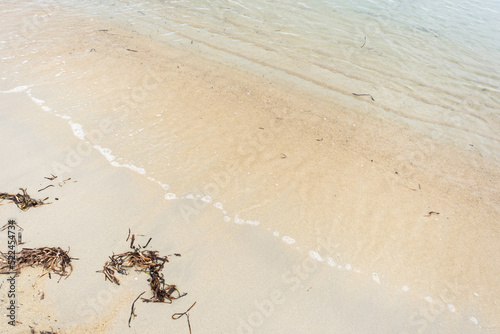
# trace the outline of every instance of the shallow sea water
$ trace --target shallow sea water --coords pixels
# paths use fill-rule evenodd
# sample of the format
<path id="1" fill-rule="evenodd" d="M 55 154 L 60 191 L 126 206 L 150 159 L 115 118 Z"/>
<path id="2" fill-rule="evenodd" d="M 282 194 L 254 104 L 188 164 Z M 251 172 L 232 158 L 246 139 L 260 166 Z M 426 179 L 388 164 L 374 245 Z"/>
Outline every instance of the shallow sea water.
<path id="1" fill-rule="evenodd" d="M 113 21 L 154 39 L 176 46 L 193 42 L 202 47 L 206 57 L 212 53 L 214 59 L 232 59 L 233 65 L 264 73 L 272 72 L 283 80 L 334 96 L 339 93 L 350 98 L 353 93 L 372 95 L 353 97 L 370 102 L 371 96 L 378 107 L 377 113 L 405 122 L 428 133 L 469 144 L 480 145 L 484 152 L 496 160 L 500 159 L 498 130 L 500 126 L 500 70 L 500 29 L 496 23 L 500 7 L 497 2 L 463 1 L 456 2 L 440 1 L 316 1 L 222 1 L 77 1 L 61 0 L 56 2 L 36 1 L 31 6 L 38 9 L 38 21 L 43 23 L 50 11 L 61 6 L 88 13 L 98 18 Z M 37 29 L 37 17 L 25 23 L 19 34 L 28 41 L 30 32 Z M 60 74 L 64 71 L 62 64 Z"/>
<path id="2" fill-rule="evenodd" d="M 140 32 L 168 43 L 179 43 L 187 39 L 203 45 L 208 49 L 240 60 L 239 66 L 263 66 L 280 73 L 284 80 L 300 79 L 319 88 L 348 95 L 355 93 L 371 94 L 384 113 L 394 114 L 401 120 L 430 131 L 441 132 L 453 138 L 481 143 L 498 159 L 500 92 L 498 87 L 500 62 L 500 29 L 496 23 L 500 8 L 497 2 L 465 1 L 454 2 L 442 1 L 252 1 L 110 1 L 80 2 L 68 1 L 68 5 L 103 16 L 110 16 Z"/>

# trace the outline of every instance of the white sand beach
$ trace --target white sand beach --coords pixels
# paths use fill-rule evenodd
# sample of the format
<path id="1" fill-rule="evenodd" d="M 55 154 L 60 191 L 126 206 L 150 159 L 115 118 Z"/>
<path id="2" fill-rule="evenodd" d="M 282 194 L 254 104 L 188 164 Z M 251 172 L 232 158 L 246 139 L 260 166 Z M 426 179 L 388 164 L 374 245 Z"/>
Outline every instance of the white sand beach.
<path id="1" fill-rule="evenodd" d="M 498 142 L 495 135 L 468 133 L 456 140 L 453 129 L 431 124 L 432 131 L 413 120 L 402 121 L 366 96 L 337 93 L 254 63 L 252 69 L 206 52 L 203 45 L 181 42 L 175 47 L 121 25 L 60 6 L 31 32 L 33 41 L 22 40 L 14 46 L 15 33 L 25 27 L 21 18 L 31 19 L 41 8 L 6 3 L 1 25 L 7 31 L 0 36 L 11 46 L 2 49 L 0 91 L 1 191 L 14 194 L 24 187 L 34 199 L 49 197 L 50 204 L 22 211 L 10 202 L 0 202 L 0 226 L 14 218 L 22 229 L 24 243 L 16 248 L 57 247 L 70 251 L 74 270 L 68 278 L 41 276 L 42 268 L 24 268 L 16 279 L 17 326 L 10 326 L 8 317 L 2 317 L 1 332 L 24 333 L 34 330 L 62 333 L 189 333 L 186 317 L 174 321 L 171 314 L 183 312 L 196 302 L 189 314 L 193 333 L 497 333 L 500 309 L 499 180 Z M 142 246 L 151 238 L 147 248 L 170 256 L 163 272 L 166 282 L 188 294 L 170 304 L 135 302 L 135 317 L 128 326 L 132 302 L 142 292 L 151 297 L 147 274 L 133 271 L 127 276 L 119 275 L 120 287 L 104 280 L 102 268 L 109 256 L 130 250 L 127 240 L 129 228 Z M 0 303 L 4 311 L 9 304 L 7 275 L 0 275 Z M 0 251 L 7 251 L 7 233 L 0 233 Z M 52 181 L 45 179 L 52 174 L 59 177 Z"/>

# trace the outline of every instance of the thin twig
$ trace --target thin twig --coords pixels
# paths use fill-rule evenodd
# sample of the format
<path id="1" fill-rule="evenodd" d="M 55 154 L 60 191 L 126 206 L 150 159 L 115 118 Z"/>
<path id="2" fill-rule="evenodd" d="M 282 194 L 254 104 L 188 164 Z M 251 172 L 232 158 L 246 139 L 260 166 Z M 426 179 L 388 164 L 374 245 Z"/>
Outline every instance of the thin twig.
<path id="1" fill-rule="evenodd" d="M 59 183 L 60 188 L 61 187 L 67 182 L 71 180 L 71 178 L 67 178 L 69 179 L 64 180 L 60 182 Z M 76 182 L 75 180 L 74 182 Z"/>
<path id="2" fill-rule="evenodd" d="M 186 315 L 188 323 L 189 331 L 190 334 L 192 334 L 190 323 L 189 316 L 188 312 L 193 308 L 196 303 L 195 301 L 190 308 L 186 311 L 182 313 L 176 313 L 172 315 L 172 319 L 175 320 L 179 319 L 180 318 L 185 315 Z"/>
<path id="3" fill-rule="evenodd" d="M 132 234 L 131 243 L 130 244 L 130 248 L 134 249 L 134 246 L 133 246 L 135 239 L 135 234 Z"/>
<path id="4" fill-rule="evenodd" d="M 130 324 L 133 315 L 136 316 L 134 313 L 134 306 L 135 302 L 147 291 L 142 292 L 137 298 L 136 298 L 132 304 L 131 309 L 131 311 L 128 323 L 129 328 L 131 327 Z"/>
<path id="5" fill-rule="evenodd" d="M 54 185 L 49 185 L 44 188 L 38 190 L 38 192 L 42 191 L 50 187 L 54 187 Z"/>
<path id="6" fill-rule="evenodd" d="M 359 48 L 363 48 L 365 46 L 366 42 L 366 35 L 364 38 L 364 42 L 362 46 Z"/>
<path id="7" fill-rule="evenodd" d="M 365 94 L 351 93 L 355 96 L 368 96 L 373 100 L 371 101 L 375 101 L 375 100 L 372 95 L 368 94 Z"/>
<path id="8" fill-rule="evenodd" d="M 427 214 L 423 216 L 425 217 L 429 217 L 433 215 L 437 215 L 441 214 L 439 212 L 431 211 Z"/>
<path id="9" fill-rule="evenodd" d="M 145 246 L 141 247 L 143 248 L 146 248 L 149 244 L 152 239 L 153 238 L 149 238 L 149 239 Z"/>

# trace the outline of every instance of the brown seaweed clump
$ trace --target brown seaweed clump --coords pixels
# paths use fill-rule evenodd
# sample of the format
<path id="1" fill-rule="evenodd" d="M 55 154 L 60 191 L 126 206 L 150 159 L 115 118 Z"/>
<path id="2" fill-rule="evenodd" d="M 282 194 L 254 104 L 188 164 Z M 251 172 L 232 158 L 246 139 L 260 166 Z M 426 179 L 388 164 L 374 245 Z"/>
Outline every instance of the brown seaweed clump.
<path id="1" fill-rule="evenodd" d="M 41 200 L 32 199 L 25 189 L 19 188 L 21 191 L 21 193 L 16 194 L 0 193 L 0 201 L 5 200 L 9 200 L 16 204 L 21 210 L 25 211 L 33 207 L 37 207 L 42 205 L 51 204 L 43 202 L 49 198 Z"/>
<path id="2" fill-rule="evenodd" d="M 106 262 L 102 271 L 105 275 L 105 279 L 120 286 L 119 279 L 115 276 L 115 271 L 123 275 L 127 275 L 127 269 L 130 268 L 147 273 L 150 277 L 148 280 L 154 297 L 148 299 L 142 298 L 144 302 L 162 302 L 171 303 L 172 300 L 180 298 L 186 295 L 186 293 L 181 294 L 178 290 L 175 285 L 166 284 L 163 275 L 161 272 L 168 261 L 168 256 L 159 256 L 157 251 L 145 250 L 141 250 L 141 247 L 133 247 L 133 240 L 131 244 L 132 251 L 111 256 L 109 261 Z M 174 292 L 177 292 L 177 296 L 173 296 Z M 177 257 L 181 254 L 175 254 Z"/>
<path id="3" fill-rule="evenodd" d="M 6 255 L 3 252 L 0 257 L 0 273 L 19 272 L 23 267 L 30 266 L 43 266 L 45 272 L 39 277 L 52 273 L 56 274 L 67 279 L 71 274 L 73 270 L 71 262 L 72 259 L 67 252 L 58 247 L 56 248 L 43 247 L 34 249 L 24 248 L 16 256 L 14 264 L 14 270 L 8 263 Z"/>

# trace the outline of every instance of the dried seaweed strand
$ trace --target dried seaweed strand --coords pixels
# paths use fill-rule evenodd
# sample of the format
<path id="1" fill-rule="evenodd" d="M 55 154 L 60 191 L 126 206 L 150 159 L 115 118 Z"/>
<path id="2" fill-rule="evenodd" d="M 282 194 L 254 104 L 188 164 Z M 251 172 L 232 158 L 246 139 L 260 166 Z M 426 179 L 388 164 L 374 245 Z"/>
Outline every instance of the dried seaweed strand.
<path id="1" fill-rule="evenodd" d="M 131 321 L 133 316 L 135 317 L 136 316 L 135 314 L 135 310 L 134 305 L 137 300 L 145 293 L 145 291 L 143 292 L 136 298 L 132 304 L 131 309 L 131 311 L 128 323 L 129 328 L 131 327 L 130 324 Z"/>
<path id="2" fill-rule="evenodd" d="M 50 204 L 51 203 L 45 203 L 43 202 L 47 199 L 41 200 L 32 199 L 26 191 L 26 189 L 20 188 L 18 189 L 20 189 L 22 193 L 15 194 L 1 193 L 0 194 L 0 200 L 9 200 L 16 204 L 21 210 L 25 211 L 32 207 L 35 207 L 43 205 Z"/>
<path id="3" fill-rule="evenodd" d="M 182 313 L 175 313 L 172 315 L 172 319 L 175 320 L 179 319 L 180 318 L 185 315 L 186 315 L 188 324 L 189 332 L 191 334 L 192 334 L 190 323 L 189 315 L 188 312 L 193 308 L 196 303 L 195 301 L 190 308 L 184 312 Z"/>
<path id="4" fill-rule="evenodd" d="M 40 192 L 50 187 L 54 187 L 54 185 L 49 185 L 43 188 L 38 190 L 38 192 Z"/>

